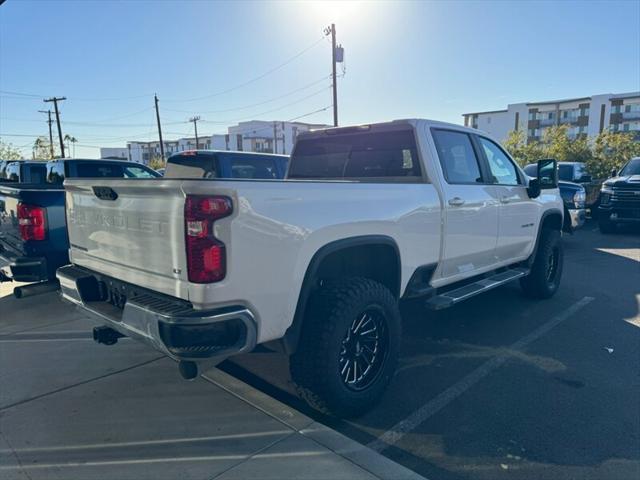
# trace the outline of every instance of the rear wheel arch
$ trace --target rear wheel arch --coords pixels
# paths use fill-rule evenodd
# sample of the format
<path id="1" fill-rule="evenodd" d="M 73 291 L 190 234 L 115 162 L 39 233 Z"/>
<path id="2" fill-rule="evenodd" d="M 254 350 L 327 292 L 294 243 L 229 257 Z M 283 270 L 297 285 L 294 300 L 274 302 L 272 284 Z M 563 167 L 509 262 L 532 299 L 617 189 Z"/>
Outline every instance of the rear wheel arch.
<path id="1" fill-rule="evenodd" d="M 312 294 L 320 287 L 323 280 L 351 277 L 369 278 L 386 286 L 396 299 L 400 298 L 401 278 L 401 260 L 399 248 L 393 238 L 383 235 L 368 235 L 345 238 L 331 242 L 318 249 L 309 263 L 302 283 L 292 324 L 287 330 L 282 340 L 282 346 L 285 352 L 289 354 L 296 352 L 307 307 Z"/>

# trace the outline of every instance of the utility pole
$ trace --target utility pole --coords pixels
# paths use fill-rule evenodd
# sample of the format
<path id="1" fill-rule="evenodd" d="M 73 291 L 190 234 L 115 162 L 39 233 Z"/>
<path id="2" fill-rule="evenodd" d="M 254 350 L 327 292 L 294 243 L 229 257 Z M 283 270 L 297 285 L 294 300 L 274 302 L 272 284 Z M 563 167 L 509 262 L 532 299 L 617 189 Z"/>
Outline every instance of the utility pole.
<path id="1" fill-rule="evenodd" d="M 64 145 L 60 121 L 58 105 L 58 101 L 66 100 L 66 97 L 52 97 L 52 98 L 42 100 L 46 103 L 52 102 L 54 103 L 54 107 L 59 138 L 61 154 L 61 158 L 65 158 L 65 154 Z"/>
<path id="2" fill-rule="evenodd" d="M 193 122 L 194 125 L 196 146 L 196 150 L 198 149 L 199 139 L 198 140 L 197 122 L 202 118 L 199 116 L 194 116 L 189 119 L 190 122 Z"/>
<path id="3" fill-rule="evenodd" d="M 41 110 L 37 111 L 40 113 L 44 113 L 48 114 L 48 120 L 47 120 L 49 132 L 50 148 L 50 158 L 53 159 L 54 157 L 54 151 L 52 135 L 52 125 L 53 121 L 51 117 L 52 112 L 50 109 L 46 111 Z"/>
<path id="4" fill-rule="evenodd" d="M 154 98 L 156 114 L 158 131 L 159 136 L 160 148 L 161 153 L 162 161 L 165 161 L 164 150 L 161 127 L 159 112 L 158 103 L 158 99 L 157 94 L 154 94 Z"/>
<path id="5" fill-rule="evenodd" d="M 286 154 L 286 150 L 285 133 L 285 122 L 283 121 L 281 125 L 282 131 L 282 132 L 283 152 L 281 153 Z"/>
<path id="6" fill-rule="evenodd" d="M 333 106 L 334 126 L 337 127 L 338 125 L 338 116 L 337 93 L 337 86 L 336 63 L 336 31 L 335 24 L 331 23 L 332 49 L 332 76 L 333 98 Z"/>
<path id="7" fill-rule="evenodd" d="M 273 125 L 273 153 L 276 154 L 277 152 L 277 124 L 274 120 Z"/>

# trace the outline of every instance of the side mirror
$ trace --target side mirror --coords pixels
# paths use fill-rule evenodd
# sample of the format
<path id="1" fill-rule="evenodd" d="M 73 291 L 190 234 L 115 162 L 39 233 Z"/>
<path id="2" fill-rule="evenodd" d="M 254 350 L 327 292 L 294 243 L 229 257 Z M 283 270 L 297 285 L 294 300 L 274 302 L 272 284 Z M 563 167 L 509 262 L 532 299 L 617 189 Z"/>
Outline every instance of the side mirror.
<path id="1" fill-rule="evenodd" d="M 537 162 L 538 170 L 538 174 L 537 178 L 539 182 L 539 187 L 541 190 L 548 189 L 552 189 L 557 188 L 558 184 L 558 176 L 557 161 L 553 159 L 542 159 Z"/>
<path id="2" fill-rule="evenodd" d="M 614 167 L 614 169 L 612 169 L 610 173 L 610 177 L 615 177 L 619 175 L 617 175 L 617 171 Z"/>
<path id="3" fill-rule="evenodd" d="M 541 190 L 539 180 L 536 178 L 531 178 L 528 185 L 527 190 L 528 196 L 533 199 L 539 197 Z"/>

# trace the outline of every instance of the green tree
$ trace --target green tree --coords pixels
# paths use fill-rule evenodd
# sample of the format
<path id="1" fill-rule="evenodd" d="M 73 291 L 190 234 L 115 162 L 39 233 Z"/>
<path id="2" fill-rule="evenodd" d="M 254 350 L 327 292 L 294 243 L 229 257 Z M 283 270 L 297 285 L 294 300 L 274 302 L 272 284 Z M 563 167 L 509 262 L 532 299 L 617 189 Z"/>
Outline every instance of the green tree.
<path id="1" fill-rule="evenodd" d="M 0 159 L 5 160 L 16 160 L 23 159 L 21 152 L 10 143 L 6 143 L 0 140 Z"/>
<path id="2" fill-rule="evenodd" d="M 574 138 L 570 138 L 568 134 L 568 125 L 550 126 L 545 132 L 542 140 L 544 156 L 548 158 L 553 158 L 560 162 L 588 162 L 592 157 L 592 152 L 586 135 L 579 135 Z"/>
<path id="3" fill-rule="evenodd" d="M 542 146 L 539 142 L 531 142 L 527 143 L 526 131 L 522 130 L 513 130 L 509 132 L 507 139 L 503 144 L 504 146 L 514 159 L 518 162 L 521 167 L 531 163 L 534 163 L 545 156 Z"/>
<path id="4" fill-rule="evenodd" d="M 640 142 L 634 139 L 634 135 L 630 133 L 602 131 L 596 138 L 593 147 L 593 154 L 587 163 L 587 167 L 590 174 L 595 178 L 608 178 L 612 170 L 619 170 L 631 157 L 640 156 Z"/>
<path id="5" fill-rule="evenodd" d="M 37 160 L 47 160 L 51 159 L 51 151 L 52 149 L 48 139 L 40 135 L 34 142 L 33 149 L 33 158 Z M 54 149 L 54 158 L 55 156 L 55 147 Z"/>
<path id="6" fill-rule="evenodd" d="M 70 134 L 65 134 L 64 139 L 65 142 L 67 146 L 67 151 L 68 149 L 71 154 L 71 149 L 70 149 L 69 144 L 70 142 L 73 146 L 73 152 L 72 157 L 75 158 L 75 144 L 78 140 L 74 137 L 69 135 Z"/>

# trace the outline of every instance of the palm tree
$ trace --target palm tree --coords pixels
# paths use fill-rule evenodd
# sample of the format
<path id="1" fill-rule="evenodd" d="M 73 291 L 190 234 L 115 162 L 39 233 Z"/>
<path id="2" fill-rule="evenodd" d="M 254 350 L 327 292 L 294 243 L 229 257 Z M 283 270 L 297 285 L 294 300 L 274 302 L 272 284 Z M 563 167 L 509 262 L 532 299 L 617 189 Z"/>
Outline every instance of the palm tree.
<path id="1" fill-rule="evenodd" d="M 67 149 L 70 150 L 69 147 L 69 142 L 73 144 L 73 155 L 72 155 L 75 159 L 75 144 L 77 141 L 78 140 L 74 137 L 69 135 L 70 134 L 65 134 L 64 139 L 64 140 L 67 144 Z"/>

